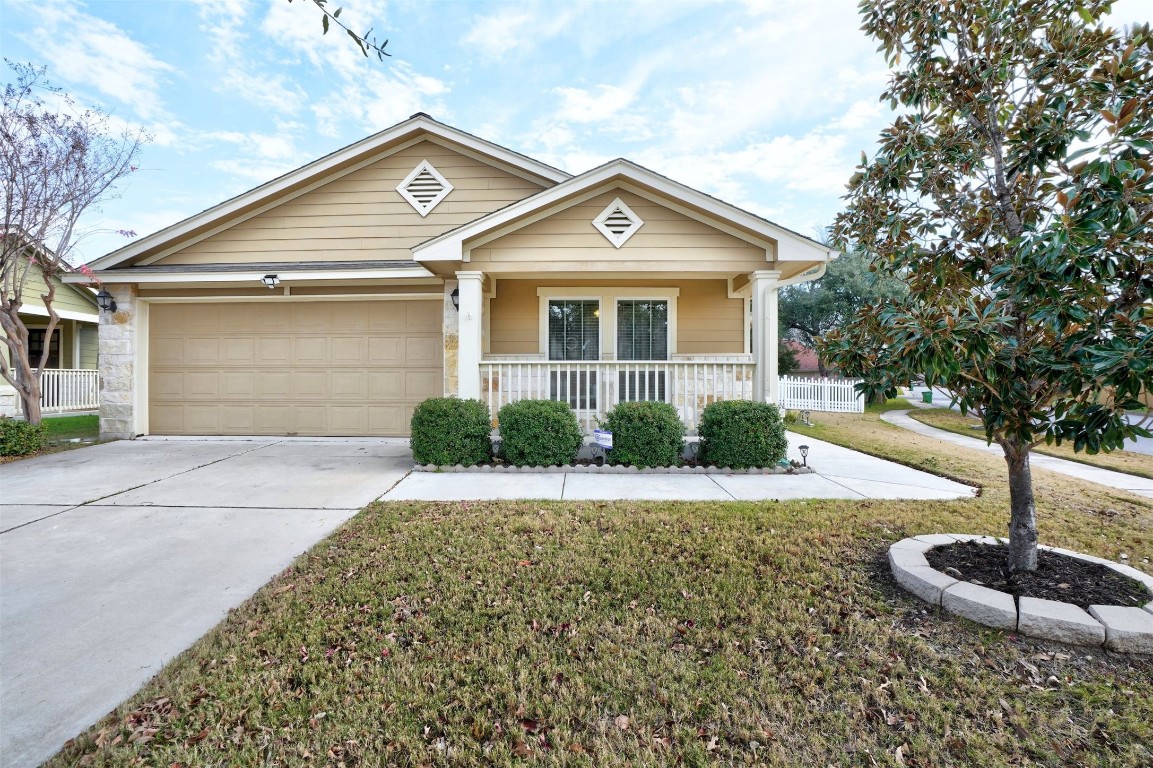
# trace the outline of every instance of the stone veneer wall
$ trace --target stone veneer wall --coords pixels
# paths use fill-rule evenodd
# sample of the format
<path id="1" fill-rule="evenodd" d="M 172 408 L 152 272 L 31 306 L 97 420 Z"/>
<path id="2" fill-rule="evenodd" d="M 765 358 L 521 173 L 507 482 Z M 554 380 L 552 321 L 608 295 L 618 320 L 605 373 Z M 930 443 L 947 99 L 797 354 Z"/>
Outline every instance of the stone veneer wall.
<path id="1" fill-rule="evenodd" d="M 459 392 L 458 363 L 459 331 L 458 320 L 460 315 L 451 300 L 451 294 L 458 286 L 458 280 L 446 280 L 444 284 L 443 317 L 443 374 L 444 378 L 443 391 L 444 396 L 449 397 L 457 396 Z"/>
<path id="2" fill-rule="evenodd" d="M 100 375 L 100 439 L 130 439 L 135 437 L 135 344 L 137 332 L 137 290 L 135 285 L 105 285 L 105 290 L 112 294 L 117 305 L 116 313 L 101 312 L 98 338 Z"/>

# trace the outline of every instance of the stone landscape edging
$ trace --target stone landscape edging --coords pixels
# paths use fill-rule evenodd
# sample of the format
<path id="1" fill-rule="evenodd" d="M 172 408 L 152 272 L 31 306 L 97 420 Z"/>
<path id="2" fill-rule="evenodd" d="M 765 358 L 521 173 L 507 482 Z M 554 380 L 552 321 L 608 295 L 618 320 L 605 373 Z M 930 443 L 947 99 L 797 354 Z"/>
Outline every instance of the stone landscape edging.
<path id="1" fill-rule="evenodd" d="M 413 467 L 416 472 L 471 473 L 521 473 L 544 474 L 572 473 L 613 474 L 635 474 L 658 475 L 667 474 L 690 475 L 790 475 L 810 474 L 816 471 L 811 467 L 777 467 L 734 469 L 726 467 L 701 466 L 689 467 L 654 467 L 642 469 L 634 466 L 618 465 L 572 465 L 525 467 L 486 464 L 465 466 L 460 464 L 452 465 L 418 464 Z"/>
<path id="2" fill-rule="evenodd" d="M 902 587 L 928 603 L 986 626 L 1017 632 L 1032 637 L 1085 646 L 1103 646 L 1112 651 L 1153 654 L 1153 598 L 1142 607 L 1091 605 L 1088 611 L 1069 603 L 1025 597 L 1016 600 L 1010 594 L 954 578 L 930 566 L 924 554 L 935 547 L 970 541 L 993 545 L 1008 544 L 1008 539 L 968 534 L 927 534 L 906 538 L 891 545 L 888 556 L 893 576 Z M 1153 596 L 1153 577 L 1130 566 L 1056 547 L 1039 546 L 1044 550 L 1087 562 L 1100 564 L 1141 583 Z"/>

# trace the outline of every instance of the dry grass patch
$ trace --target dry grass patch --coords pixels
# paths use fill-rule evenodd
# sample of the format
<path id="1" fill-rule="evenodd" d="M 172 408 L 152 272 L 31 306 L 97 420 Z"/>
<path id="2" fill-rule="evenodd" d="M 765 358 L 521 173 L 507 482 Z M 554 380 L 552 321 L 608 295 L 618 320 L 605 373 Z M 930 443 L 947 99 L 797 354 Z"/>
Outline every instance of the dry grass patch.
<path id="1" fill-rule="evenodd" d="M 1070 444 L 1042 445 L 1033 450 L 1038 453 L 1120 472 L 1124 472 L 1148 478 L 1153 478 L 1153 455 L 1121 450 L 1106 453 L 1090 454 L 1074 451 Z M 910 410 L 910 417 L 927 425 L 965 436 L 984 440 L 984 429 L 980 420 L 951 410 L 935 409 Z"/>
<path id="2" fill-rule="evenodd" d="M 919 438 L 867 415 L 823 418 L 809 433 L 834 442 L 855 440 L 987 485 L 981 498 L 954 502 L 636 503 L 374 504 L 277 578 L 109 717 L 66 747 L 49 765 L 583 765 L 1102 765 L 1139 766 L 1153 762 L 1153 660 L 1067 648 L 989 630 L 929 609 L 895 589 L 883 560 L 886 545 L 909 534 L 946 530 L 1002 532 L 1008 518 L 1002 466 L 984 454 L 955 449 L 933 456 Z M 1144 500 L 1037 471 L 1044 540 L 1102 555 L 1153 559 L 1153 508 Z"/>

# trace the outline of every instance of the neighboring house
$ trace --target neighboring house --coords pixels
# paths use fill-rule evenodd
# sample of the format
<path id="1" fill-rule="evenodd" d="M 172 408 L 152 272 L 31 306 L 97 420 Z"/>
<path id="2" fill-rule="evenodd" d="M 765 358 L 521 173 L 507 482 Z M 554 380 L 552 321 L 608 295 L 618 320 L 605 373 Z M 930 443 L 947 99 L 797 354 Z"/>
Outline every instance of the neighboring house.
<path id="1" fill-rule="evenodd" d="M 47 411 L 95 407 L 96 385 L 96 371 L 98 367 L 98 309 L 96 299 L 92 291 L 80 284 L 67 284 L 56 276 L 53 306 L 60 319 L 50 338 L 46 335 L 49 318 L 42 296 L 48 292 L 45 278 L 39 266 L 33 263 L 21 294 L 23 303 L 19 315 L 29 333 L 29 350 L 32 367 L 37 367 L 44 348 L 48 349 L 45 377 L 42 381 L 42 403 Z M 18 407 L 12 387 L 0 379 L 0 415 L 13 415 Z M 9 350 L 5 344 L 0 343 L 0 364 L 10 365 Z"/>
<path id="2" fill-rule="evenodd" d="M 514 398 L 541 397 L 568 401 L 587 426 L 620 400 L 661 399 L 673 403 L 691 428 L 704 404 L 722 398 L 775 398 L 778 287 L 819 276 L 834 250 L 623 159 L 575 176 L 419 115 L 110 254 L 90 265 L 118 304 L 116 313 L 102 313 L 102 433 L 112 438 L 145 434 L 406 435 L 414 406 L 427 397 L 453 395 L 484 399 L 494 411 Z"/>
<path id="3" fill-rule="evenodd" d="M 785 341 L 785 345 L 795 354 L 798 366 L 790 375 L 801 377 L 820 377 L 818 358 L 816 352 L 798 341 L 790 339 Z"/>

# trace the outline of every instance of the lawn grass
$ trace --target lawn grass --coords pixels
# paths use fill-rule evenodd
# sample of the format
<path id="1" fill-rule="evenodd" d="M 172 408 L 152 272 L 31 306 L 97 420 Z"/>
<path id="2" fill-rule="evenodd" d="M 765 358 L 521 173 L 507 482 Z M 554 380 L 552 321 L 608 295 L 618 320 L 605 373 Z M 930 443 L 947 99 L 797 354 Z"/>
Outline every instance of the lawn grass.
<path id="1" fill-rule="evenodd" d="M 1124 450 L 1091 454 L 1074 451 L 1070 444 L 1061 445 L 1041 445 L 1034 448 L 1034 452 L 1098 467 L 1153 479 L 1153 456 Z M 948 409 L 914 409 L 910 411 L 910 417 L 927 425 L 958 434 L 984 440 L 984 430 L 979 419 Z"/>
<path id="2" fill-rule="evenodd" d="M 779 503 L 375 503 L 295 563 L 101 723 L 68 745 L 49 765 L 365 765 L 617 765 L 944 766 L 1047 765 L 1147 766 L 1153 762 L 1153 659 L 1045 643 L 980 627 L 929 608 L 895 588 L 884 562 L 886 545 L 907 535 L 937 531 L 1005 532 L 1007 516 L 1004 463 L 994 456 L 949 446 L 881 422 L 876 415 L 816 415 L 817 425 L 794 430 L 930 467 L 984 486 L 981 497 L 950 502 L 822 501 Z M 1148 571 L 1153 554 L 1153 505 L 1141 498 L 1035 469 L 1043 541 L 1130 562 Z"/>
<path id="3" fill-rule="evenodd" d="M 92 414 L 90 415 L 67 416 L 46 418 L 42 421 L 46 426 L 48 442 L 53 442 L 76 439 L 95 440 L 99 438 L 99 415 Z"/>

